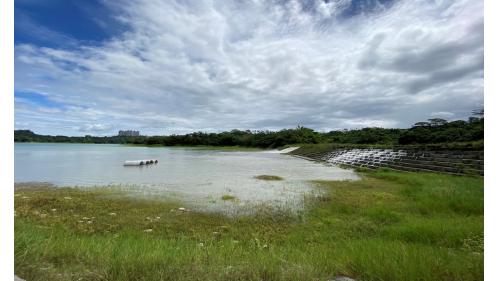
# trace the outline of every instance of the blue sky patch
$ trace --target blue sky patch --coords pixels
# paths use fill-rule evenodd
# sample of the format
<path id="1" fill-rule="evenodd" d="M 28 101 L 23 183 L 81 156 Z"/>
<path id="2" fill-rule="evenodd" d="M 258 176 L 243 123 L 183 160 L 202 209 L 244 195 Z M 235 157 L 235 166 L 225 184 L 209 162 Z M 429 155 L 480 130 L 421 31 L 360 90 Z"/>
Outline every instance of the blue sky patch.
<path id="1" fill-rule="evenodd" d="M 26 101 L 35 105 L 50 108 L 62 108 L 65 106 L 62 104 L 51 100 L 46 96 L 35 92 L 15 91 L 14 96 L 16 101 L 20 99 Z"/>
<path id="2" fill-rule="evenodd" d="M 74 0 L 49 0 L 45 1 L 25 0 L 15 0 L 15 43 L 31 43 L 39 46 L 52 47 L 75 47 L 79 45 L 83 42 L 87 45 L 95 45 L 121 32 L 122 27 L 116 21 L 110 9 L 103 5 L 97 0 L 76 1 Z"/>
<path id="3" fill-rule="evenodd" d="M 353 0 L 350 6 L 343 11 L 342 16 L 346 17 L 350 17 L 365 13 L 370 13 L 375 11 L 381 6 L 384 8 L 388 8 L 397 0 Z M 328 2 L 330 1 L 325 1 Z"/>

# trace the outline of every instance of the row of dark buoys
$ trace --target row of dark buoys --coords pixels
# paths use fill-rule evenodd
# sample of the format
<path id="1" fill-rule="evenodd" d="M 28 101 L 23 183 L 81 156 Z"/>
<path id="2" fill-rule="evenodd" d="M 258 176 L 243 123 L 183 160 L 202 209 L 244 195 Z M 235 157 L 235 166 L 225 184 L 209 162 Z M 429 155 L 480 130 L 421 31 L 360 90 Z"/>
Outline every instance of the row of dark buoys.
<path id="1" fill-rule="evenodd" d="M 143 160 L 140 162 L 140 165 L 157 164 L 158 162 L 158 160 Z"/>
<path id="2" fill-rule="evenodd" d="M 124 166 L 140 166 L 144 165 L 157 164 L 158 162 L 158 160 L 152 159 L 150 160 L 128 160 L 124 162 Z"/>

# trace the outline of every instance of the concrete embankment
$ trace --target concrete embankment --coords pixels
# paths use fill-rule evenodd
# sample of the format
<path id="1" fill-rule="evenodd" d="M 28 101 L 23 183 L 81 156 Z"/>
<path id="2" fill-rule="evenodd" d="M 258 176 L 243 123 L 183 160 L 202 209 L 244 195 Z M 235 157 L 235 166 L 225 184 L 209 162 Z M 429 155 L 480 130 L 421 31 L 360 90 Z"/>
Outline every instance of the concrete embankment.
<path id="1" fill-rule="evenodd" d="M 291 152 L 290 154 L 312 160 L 324 162 L 336 165 L 345 165 L 353 167 L 361 167 L 373 169 L 383 167 L 397 170 L 408 171 L 414 171 L 435 172 L 462 175 L 484 175 L 484 151 L 470 151 L 448 150 L 439 151 L 429 150 L 391 149 L 367 148 L 347 148 L 345 149 L 334 149 L 329 151 L 315 152 L 305 152 L 298 149 Z"/>
<path id="2" fill-rule="evenodd" d="M 281 150 L 273 150 L 265 151 L 265 153 L 272 153 L 285 154 L 290 153 L 300 148 L 301 147 L 288 147 L 286 148 L 285 148 Z"/>

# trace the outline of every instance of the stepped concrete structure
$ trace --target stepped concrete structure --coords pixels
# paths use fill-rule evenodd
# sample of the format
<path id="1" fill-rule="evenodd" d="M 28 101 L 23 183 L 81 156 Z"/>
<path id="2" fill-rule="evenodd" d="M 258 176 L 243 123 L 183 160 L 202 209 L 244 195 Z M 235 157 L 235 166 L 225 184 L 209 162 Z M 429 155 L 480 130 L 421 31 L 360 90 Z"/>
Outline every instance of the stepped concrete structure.
<path id="1" fill-rule="evenodd" d="M 300 149 L 292 152 L 290 154 L 309 159 L 324 162 L 335 165 L 345 165 L 353 167 L 360 167 L 372 169 L 381 168 L 388 168 L 398 170 L 409 171 L 435 172 L 460 175 L 484 175 L 484 151 L 462 151 L 448 150 L 438 151 L 422 150 L 388 149 L 367 148 L 359 149 L 355 148 L 345 149 L 337 149 L 325 152 L 307 153 L 301 153 Z"/>

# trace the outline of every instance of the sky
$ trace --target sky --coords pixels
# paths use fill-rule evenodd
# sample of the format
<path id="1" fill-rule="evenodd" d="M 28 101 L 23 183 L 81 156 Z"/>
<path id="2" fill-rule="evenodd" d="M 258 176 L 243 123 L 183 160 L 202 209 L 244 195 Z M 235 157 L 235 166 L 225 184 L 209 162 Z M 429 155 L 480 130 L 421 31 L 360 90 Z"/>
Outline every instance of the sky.
<path id="1" fill-rule="evenodd" d="M 29 129 L 40 134 L 63 135 L 116 135 L 119 130 L 137 130 L 146 135 L 182 134 L 199 131 L 217 132 L 235 129 L 252 130 L 277 130 L 302 126 L 322 131 L 368 127 L 392 127 L 405 128 L 429 118 L 466 119 L 474 109 L 484 108 L 484 34 L 483 1 L 471 0 L 213 0 L 15 0 L 15 129 Z"/>

